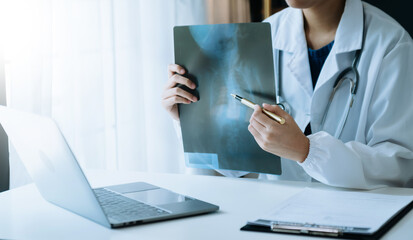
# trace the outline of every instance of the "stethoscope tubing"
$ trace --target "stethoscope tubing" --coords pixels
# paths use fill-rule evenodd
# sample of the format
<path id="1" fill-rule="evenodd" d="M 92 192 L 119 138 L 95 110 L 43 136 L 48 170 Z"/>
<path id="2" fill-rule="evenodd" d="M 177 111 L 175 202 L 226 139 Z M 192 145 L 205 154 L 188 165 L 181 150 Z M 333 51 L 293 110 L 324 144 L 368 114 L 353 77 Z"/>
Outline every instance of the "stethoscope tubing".
<path id="1" fill-rule="evenodd" d="M 349 99 L 343 116 L 339 122 L 338 121 L 339 125 L 334 134 L 336 138 L 340 137 L 348 118 L 349 113 L 354 101 L 355 96 L 357 92 L 360 77 L 358 69 L 357 70 L 358 66 L 364 46 L 365 38 L 365 29 L 364 8 L 363 11 L 363 27 L 362 44 L 360 49 L 356 51 L 351 66 L 343 70 L 338 76 L 334 83 L 332 92 L 330 96 L 321 122 L 320 129 L 324 130 L 324 125 L 329 112 L 330 106 L 334 99 L 336 93 L 345 80 L 349 80 L 350 84 L 350 99 Z M 280 93 L 282 79 L 281 56 L 281 50 L 277 50 L 276 53 L 277 75 L 276 84 L 275 83 L 276 102 L 281 108 L 289 114 L 291 114 L 291 108 L 289 104 L 285 101 L 283 99 Z M 351 73 L 352 72 L 354 76 L 354 80 L 351 78 L 346 76 Z"/>

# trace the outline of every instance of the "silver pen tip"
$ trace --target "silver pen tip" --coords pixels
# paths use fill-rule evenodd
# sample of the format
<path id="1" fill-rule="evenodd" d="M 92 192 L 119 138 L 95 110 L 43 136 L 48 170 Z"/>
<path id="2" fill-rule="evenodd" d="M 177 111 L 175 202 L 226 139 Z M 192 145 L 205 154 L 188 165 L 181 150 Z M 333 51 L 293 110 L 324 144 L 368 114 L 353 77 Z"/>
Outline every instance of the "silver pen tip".
<path id="1" fill-rule="evenodd" d="M 231 96 L 235 98 L 236 100 L 241 101 L 243 98 L 235 94 L 231 94 Z"/>

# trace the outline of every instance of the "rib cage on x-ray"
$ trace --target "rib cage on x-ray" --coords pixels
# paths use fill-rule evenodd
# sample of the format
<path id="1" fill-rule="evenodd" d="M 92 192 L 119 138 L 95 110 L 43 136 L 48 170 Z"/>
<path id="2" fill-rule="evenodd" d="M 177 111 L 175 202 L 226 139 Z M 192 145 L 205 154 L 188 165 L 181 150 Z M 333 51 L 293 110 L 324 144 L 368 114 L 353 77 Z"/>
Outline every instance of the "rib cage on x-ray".
<path id="1" fill-rule="evenodd" d="M 260 148 L 248 130 L 249 119 L 253 111 L 232 98 L 229 94 L 234 93 L 249 99 L 259 104 L 264 102 L 274 104 L 275 100 L 274 71 L 270 27 L 269 23 L 244 23 L 237 24 L 202 25 L 175 27 L 174 31 L 175 51 L 175 62 L 186 68 L 187 72 L 186 76 L 196 83 L 197 87 L 195 91 L 185 88 L 199 97 L 199 101 L 188 105 L 181 104 L 179 108 L 186 163 L 189 167 L 236 170 L 277 174 L 281 173 L 280 161 L 279 157 L 268 153 Z"/>

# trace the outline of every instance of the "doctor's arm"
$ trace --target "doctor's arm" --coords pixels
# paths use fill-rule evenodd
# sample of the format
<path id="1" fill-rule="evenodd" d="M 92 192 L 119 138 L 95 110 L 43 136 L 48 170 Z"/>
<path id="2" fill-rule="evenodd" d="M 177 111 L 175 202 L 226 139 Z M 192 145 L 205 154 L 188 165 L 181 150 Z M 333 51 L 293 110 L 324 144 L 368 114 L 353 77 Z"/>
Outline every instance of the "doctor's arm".
<path id="1" fill-rule="evenodd" d="M 410 65 L 413 61 L 413 50 L 411 42 L 401 44 L 388 53 L 382 62 L 368 107 L 366 107 L 367 115 L 365 130 L 365 142 L 352 141 L 344 143 L 323 131 L 310 135 L 310 147 L 308 157 L 301 165 L 308 174 L 319 181 L 330 185 L 344 187 L 367 189 L 383 186 L 411 186 L 413 178 L 413 109 L 411 105 L 413 101 L 413 70 Z"/>
<path id="2" fill-rule="evenodd" d="M 383 59 L 376 81 L 369 103 L 366 107 L 367 115 L 365 126 L 359 123 L 354 126 L 365 129 L 364 136 L 365 142 L 355 141 L 343 142 L 324 131 L 317 132 L 307 137 L 302 134 L 293 118 L 276 106 L 264 105 L 266 109 L 280 115 L 286 119 L 286 126 L 280 125 L 266 117 L 258 106 L 251 118 L 249 129 L 259 145 L 265 150 L 279 156 L 297 161 L 311 177 L 323 183 L 333 186 L 364 189 L 369 189 L 384 186 L 397 186 L 401 187 L 413 185 L 413 109 L 410 105 L 413 101 L 413 68 L 407 65 L 413 62 L 413 49 L 410 42 L 400 44 Z"/>

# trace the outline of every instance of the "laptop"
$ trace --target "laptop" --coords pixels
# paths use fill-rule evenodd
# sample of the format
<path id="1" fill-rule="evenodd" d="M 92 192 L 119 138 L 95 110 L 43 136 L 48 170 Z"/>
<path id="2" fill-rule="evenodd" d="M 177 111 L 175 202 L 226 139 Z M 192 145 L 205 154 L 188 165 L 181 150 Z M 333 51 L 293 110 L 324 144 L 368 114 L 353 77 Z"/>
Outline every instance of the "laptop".
<path id="1" fill-rule="evenodd" d="M 0 106 L 0 122 L 26 168 L 44 199 L 56 205 L 109 228 L 115 228 L 201 214 L 217 211 L 220 207 L 188 196 L 181 195 L 145 182 L 138 182 L 92 189 L 68 144 L 55 122 L 50 118 L 23 112 L 6 107 Z"/>

